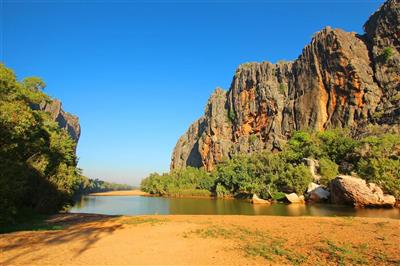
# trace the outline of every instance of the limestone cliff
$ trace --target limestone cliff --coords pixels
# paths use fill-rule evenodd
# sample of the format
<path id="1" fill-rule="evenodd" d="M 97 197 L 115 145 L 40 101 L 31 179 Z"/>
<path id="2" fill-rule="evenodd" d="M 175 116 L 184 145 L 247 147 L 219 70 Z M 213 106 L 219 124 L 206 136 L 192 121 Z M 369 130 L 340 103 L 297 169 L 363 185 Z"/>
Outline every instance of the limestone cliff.
<path id="1" fill-rule="evenodd" d="M 211 96 L 207 104 L 204 116 L 192 124 L 189 129 L 178 141 L 172 155 L 171 170 L 189 166 L 199 167 L 203 166 L 208 170 L 212 170 L 216 163 L 237 153 L 247 153 L 266 149 L 270 150 L 279 149 L 286 139 L 296 130 L 306 129 L 321 130 L 338 127 L 354 127 L 367 123 L 389 124 L 398 127 L 400 123 L 400 0 L 389 0 L 376 12 L 372 15 L 365 25 L 365 34 L 361 35 L 327 27 L 314 35 L 310 44 L 304 48 L 301 55 L 293 62 L 279 62 L 275 64 L 267 62 L 242 64 L 237 69 L 228 92 L 218 88 Z"/>
<path id="2" fill-rule="evenodd" d="M 72 139 L 76 142 L 78 142 L 80 135 L 81 131 L 79 122 L 78 117 L 66 112 L 63 110 L 61 100 L 54 99 L 49 102 L 44 102 L 39 105 L 34 104 L 31 106 L 33 109 L 45 111 L 49 113 L 54 121 L 58 123 L 59 127 L 66 130 Z"/>
<path id="3" fill-rule="evenodd" d="M 60 100 L 54 99 L 49 103 L 45 103 L 40 106 L 40 109 L 50 113 L 54 121 L 56 121 L 60 127 L 61 128 L 65 129 L 69 134 L 73 140 L 78 141 L 80 136 L 80 126 L 79 122 L 78 117 L 66 112 L 62 109 L 62 105 Z"/>

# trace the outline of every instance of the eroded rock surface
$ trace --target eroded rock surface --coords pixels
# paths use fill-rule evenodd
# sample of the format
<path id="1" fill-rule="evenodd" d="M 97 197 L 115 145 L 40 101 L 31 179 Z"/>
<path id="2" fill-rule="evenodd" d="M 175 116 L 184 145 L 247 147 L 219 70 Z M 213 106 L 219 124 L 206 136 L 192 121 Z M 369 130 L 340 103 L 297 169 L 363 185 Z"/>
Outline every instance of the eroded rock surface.
<path id="1" fill-rule="evenodd" d="M 80 135 L 81 129 L 80 131 L 80 126 L 78 117 L 66 112 L 62 109 L 62 105 L 61 101 L 55 99 L 50 102 L 45 102 L 37 106 L 33 106 L 33 108 L 45 111 L 49 113 L 53 119 L 53 120 L 57 122 L 60 128 L 65 129 L 73 140 L 76 142 L 78 142 Z"/>
<path id="2" fill-rule="evenodd" d="M 390 124 L 398 127 L 400 123 L 400 40 L 400 0 L 389 0 L 365 23 L 365 34 L 361 35 L 327 27 L 314 35 L 310 44 L 305 47 L 301 55 L 293 62 L 279 62 L 275 64 L 267 62 L 242 64 L 237 69 L 228 92 L 218 88 L 209 99 L 204 116 L 191 125 L 188 131 L 178 140 L 172 156 L 171 169 L 176 169 L 188 166 L 203 167 L 211 171 L 217 163 L 238 153 L 247 153 L 263 150 L 280 150 L 283 144 L 295 130 L 307 129 L 320 130 L 338 127 L 350 127 L 355 128 L 359 125 L 369 123 Z M 387 60 L 382 61 L 382 53 L 389 50 L 391 54 Z"/>

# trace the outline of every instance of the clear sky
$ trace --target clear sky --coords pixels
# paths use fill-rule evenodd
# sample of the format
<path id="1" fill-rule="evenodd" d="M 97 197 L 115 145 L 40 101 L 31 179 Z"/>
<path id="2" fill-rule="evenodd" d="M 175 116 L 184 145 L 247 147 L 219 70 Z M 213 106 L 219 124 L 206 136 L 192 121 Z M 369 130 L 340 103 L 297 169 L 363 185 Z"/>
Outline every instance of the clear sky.
<path id="1" fill-rule="evenodd" d="M 78 147 L 79 165 L 87 176 L 100 178 L 105 180 L 133 184 L 139 184 L 141 178 L 152 172 L 168 171 L 172 150 L 177 140 L 194 120 L 202 115 L 208 97 L 217 86 L 228 89 L 236 67 L 242 63 L 252 61 L 267 61 L 292 60 L 296 58 L 315 32 L 328 25 L 337 28 L 363 33 L 362 26 L 369 16 L 382 4 L 383 0 L 337 1 L 181 1 L 36 1 L 0 0 L 1 35 L 0 60 L 15 70 L 19 78 L 30 76 L 41 76 L 47 84 L 45 91 L 53 97 L 61 99 L 65 110 L 79 116 L 82 132 Z"/>

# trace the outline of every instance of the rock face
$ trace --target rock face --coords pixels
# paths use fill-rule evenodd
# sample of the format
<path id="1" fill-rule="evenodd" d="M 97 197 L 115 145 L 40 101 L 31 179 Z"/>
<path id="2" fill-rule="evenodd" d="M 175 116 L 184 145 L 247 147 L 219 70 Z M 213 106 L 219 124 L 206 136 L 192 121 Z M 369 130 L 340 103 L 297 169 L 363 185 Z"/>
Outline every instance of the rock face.
<path id="1" fill-rule="evenodd" d="M 365 24 L 365 32 L 363 36 L 328 27 L 315 34 L 310 44 L 305 47 L 301 55 L 293 62 L 279 62 L 275 64 L 267 62 L 242 64 L 237 69 L 228 92 L 218 88 L 211 96 L 207 104 L 205 115 L 191 125 L 188 130 L 178 141 L 172 155 L 171 169 L 177 169 L 188 166 L 203 167 L 208 170 L 212 170 L 216 163 L 237 153 L 247 153 L 263 150 L 279 150 L 293 131 L 309 128 L 318 131 L 336 127 L 356 127 L 366 122 L 371 122 L 398 126 L 400 122 L 400 0 L 388 0 Z M 391 55 L 383 63 L 381 54 L 389 49 Z"/>
<path id="2" fill-rule="evenodd" d="M 55 99 L 49 103 L 45 102 L 37 106 L 33 106 L 33 109 L 43 110 L 49 113 L 53 119 L 53 120 L 57 122 L 60 128 L 65 129 L 73 140 L 76 142 L 78 142 L 80 135 L 80 126 L 79 122 L 78 117 L 66 112 L 62 109 L 62 105 L 60 101 Z"/>
<path id="3" fill-rule="evenodd" d="M 367 184 L 365 180 L 358 178 L 347 176 L 340 175 L 335 178 L 330 184 L 331 202 L 335 204 L 343 204 L 355 206 L 360 207 L 392 207 L 395 205 L 396 201 L 395 197 L 390 195 L 384 195 L 382 189 L 375 184 L 371 183 Z"/>

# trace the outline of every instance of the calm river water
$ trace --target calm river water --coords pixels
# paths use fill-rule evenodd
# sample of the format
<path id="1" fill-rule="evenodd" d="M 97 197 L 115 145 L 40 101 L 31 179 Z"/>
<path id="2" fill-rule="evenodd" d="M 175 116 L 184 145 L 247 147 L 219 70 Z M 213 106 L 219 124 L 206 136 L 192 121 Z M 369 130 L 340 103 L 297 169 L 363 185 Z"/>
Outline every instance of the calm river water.
<path id="1" fill-rule="evenodd" d="M 392 209 L 355 209 L 350 207 L 325 204 L 312 204 L 306 205 L 292 204 L 253 205 L 248 202 L 239 200 L 206 199 L 149 197 L 133 196 L 83 196 L 70 211 L 72 213 L 90 213 L 116 215 L 139 215 L 162 214 L 172 214 L 207 215 L 205 214 L 222 215 L 226 214 L 235 215 L 266 215 L 289 216 L 351 216 L 374 217 L 384 217 L 400 219 L 400 209 L 396 208 Z"/>

